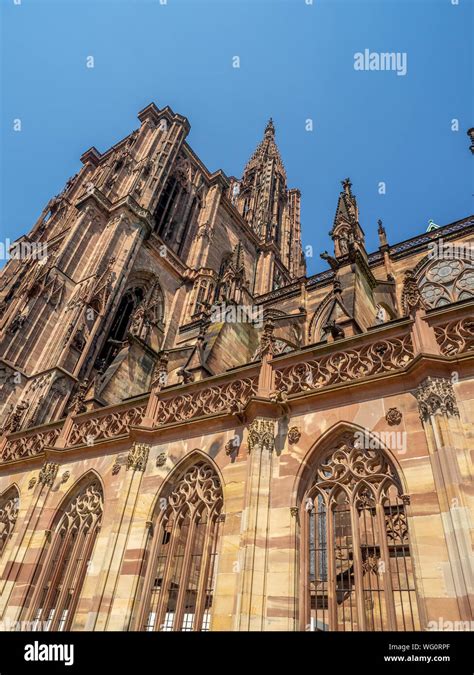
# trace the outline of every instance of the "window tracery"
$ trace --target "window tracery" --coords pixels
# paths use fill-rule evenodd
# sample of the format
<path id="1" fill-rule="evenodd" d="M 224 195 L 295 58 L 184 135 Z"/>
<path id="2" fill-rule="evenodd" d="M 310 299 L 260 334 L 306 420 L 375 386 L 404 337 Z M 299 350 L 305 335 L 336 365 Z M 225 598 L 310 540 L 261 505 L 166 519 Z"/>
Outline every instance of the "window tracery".
<path id="1" fill-rule="evenodd" d="M 364 449 L 355 434 L 347 432 L 324 453 L 320 460 L 303 500 L 303 599 L 305 624 L 318 631 L 395 630 L 417 630 L 419 623 L 412 560 L 410 552 L 404 496 L 395 469 L 382 449 Z"/>
<path id="2" fill-rule="evenodd" d="M 166 487 L 159 501 L 167 506 L 158 514 L 145 583 L 145 593 L 139 621 L 139 629 L 147 631 L 209 631 L 217 565 L 218 548 L 223 500 L 222 489 L 219 478 L 211 465 L 205 461 L 198 461 L 184 472 L 176 482 Z"/>
<path id="3" fill-rule="evenodd" d="M 17 488 L 13 486 L 6 490 L 0 497 L 0 558 L 13 532 L 18 515 L 19 505 L 19 496 Z"/>
<path id="4" fill-rule="evenodd" d="M 418 282 L 421 293 L 425 302 L 429 308 L 440 307 L 461 300 L 474 297 L 474 261 L 466 258 L 458 258 L 454 259 L 446 259 L 438 260 L 429 265 L 424 272 Z"/>
<path id="5" fill-rule="evenodd" d="M 45 560 L 33 598 L 31 618 L 38 629 L 56 631 L 70 630 L 86 574 L 92 559 L 95 542 L 99 531 L 103 509 L 103 491 L 99 480 L 95 478 L 86 483 L 70 498 L 60 516 L 45 555 Z"/>

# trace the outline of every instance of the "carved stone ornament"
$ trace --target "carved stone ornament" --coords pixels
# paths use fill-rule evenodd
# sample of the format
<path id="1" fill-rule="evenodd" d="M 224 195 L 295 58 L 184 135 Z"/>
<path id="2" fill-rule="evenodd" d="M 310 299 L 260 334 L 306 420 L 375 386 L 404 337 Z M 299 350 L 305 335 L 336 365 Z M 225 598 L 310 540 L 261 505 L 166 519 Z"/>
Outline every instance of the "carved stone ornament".
<path id="1" fill-rule="evenodd" d="M 150 448 L 149 444 L 138 443 L 134 443 L 134 444 L 128 455 L 127 462 L 127 470 L 132 469 L 135 471 L 139 471 L 143 472 L 145 470 Z"/>
<path id="2" fill-rule="evenodd" d="M 285 404 L 288 402 L 288 391 L 286 386 L 281 382 L 279 388 L 270 394 L 270 398 L 274 403 Z"/>
<path id="3" fill-rule="evenodd" d="M 416 393 L 421 419 L 424 421 L 428 420 L 432 415 L 443 414 L 451 416 L 460 416 L 452 383 L 449 379 L 445 378 L 427 377 L 418 387 Z"/>
<path id="4" fill-rule="evenodd" d="M 244 409 L 244 405 L 238 400 L 234 399 L 232 399 L 229 404 L 229 413 L 233 415 L 239 416 L 243 414 Z"/>
<path id="5" fill-rule="evenodd" d="M 391 426 L 399 425 L 402 419 L 402 413 L 395 407 L 393 407 L 388 410 L 385 416 L 387 423 Z"/>
<path id="6" fill-rule="evenodd" d="M 95 480 L 84 487 L 70 503 L 61 520 L 58 526 L 59 531 L 65 533 L 72 530 L 78 533 L 85 533 L 96 528 L 100 523 L 103 510 L 103 494 L 102 487 L 99 480 Z"/>
<path id="7" fill-rule="evenodd" d="M 161 467 L 165 464 L 167 459 L 167 454 L 164 452 L 160 452 L 162 453 L 159 453 L 156 459 L 156 465 L 157 467 Z"/>
<path id="8" fill-rule="evenodd" d="M 298 506 L 294 506 L 290 507 L 290 513 L 292 517 L 297 517 L 299 512 L 299 510 Z"/>
<path id="9" fill-rule="evenodd" d="M 16 405 L 11 407 L 3 426 L 3 433 L 13 433 L 17 431 L 21 428 L 22 422 L 26 412 L 29 408 L 30 404 L 28 401 L 19 401 Z"/>
<path id="10" fill-rule="evenodd" d="M 227 411 L 233 414 L 240 414 L 250 398 L 256 395 L 258 390 L 258 377 L 245 378 L 218 385 L 208 386 L 203 381 L 203 387 L 194 391 L 192 397 L 188 394 L 179 394 L 161 402 L 159 412 L 159 424 L 163 425 L 204 415 Z"/>
<path id="11" fill-rule="evenodd" d="M 14 486 L 0 496 L 0 554 L 2 551 L 7 541 L 11 535 L 17 519 L 19 507 L 19 499 L 18 492 Z"/>
<path id="12" fill-rule="evenodd" d="M 33 489 L 37 482 L 37 478 L 36 477 L 32 477 L 29 481 L 28 485 L 28 489 Z"/>
<path id="13" fill-rule="evenodd" d="M 168 380 L 168 362 L 169 360 L 166 352 L 162 351 L 159 355 L 153 374 L 152 379 L 153 386 L 161 388 L 167 384 Z"/>
<path id="14" fill-rule="evenodd" d="M 405 368 L 414 358 L 414 351 L 410 335 L 405 335 L 400 338 L 393 338 L 372 342 L 368 344 L 341 351 L 326 354 L 276 370 L 275 386 L 279 389 L 284 385 L 289 395 L 303 391 L 311 391 L 330 385 L 343 383 L 376 374 Z"/>
<path id="15" fill-rule="evenodd" d="M 116 475 L 120 472 L 121 466 L 117 461 L 113 466 L 112 469 L 112 475 Z"/>
<path id="16" fill-rule="evenodd" d="M 256 418 L 251 424 L 249 428 L 248 441 L 249 454 L 256 448 L 260 448 L 261 451 L 266 450 L 272 452 L 274 445 L 275 424 L 273 420 L 267 420 Z"/>
<path id="17" fill-rule="evenodd" d="M 56 462 L 45 462 L 40 471 L 39 476 L 39 482 L 46 486 L 52 486 L 57 474 L 59 466 Z"/>
<path id="18" fill-rule="evenodd" d="M 213 468 L 205 462 L 200 462 L 192 466 L 187 470 L 168 497 L 168 505 L 170 510 L 179 513 L 185 503 L 189 508 L 193 509 L 203 504 L 209 509 L 216 509 L 222 505 L 222 487 L 218 476 Z"/>
<path id="19" fill-rule="evenodd" d="M 257 360 L 262 358 L 266 353 L 273 357 L 275 350 L 275 342 L 276 340 L 274 334 L 275 324 L 272 318 L 268 317 L 265 321 L 263 331 L 260 340 L 259 346 L 253 357 L 253 360 Z"/>
<path id="20" fill-rule="evenodd" d="M 301 433 L 297 426 L 292 426 L 288 431 L 288 440 L 290 444 L 294 444 L 298 442 L 301 436 Z"/>
<path id="21" fill-rule="evenodd" d="M 206 221 L 205 223 L 201 223 L 198 227 L 196 234 L 196 239 L 205 237 L 207 239 L 211 241 L 214 229 L 212 223 Z"/>
<path id="22" fill-rule="evenodd" d="M 404 283 L 402 293 L 402 306 L 404 314 L 408 316 L 419 309 L 425 308 L 425 303 L 417 283 L 414 272 L 408 269 L 405 273 Z"/>
<path id="23" fill-rule="evenodd" d="M 229 456 L 233 455 L 234 453 L 237 454 L 239 450 L 240 446 L 240 440 L 238 436 L 234 436 L 226 443 L 225 448 L 226 455 Z"/>
<path id="24" fill-rule="evenodd" d="M 438 342 L 441 352 L 446 355 L 451 356 L 474 350 L 474 322 L 472 318 L 468 317 L 459 319 L 434 327 L 437 342 Z"/>
<path id="25" fill-rule="evenodd" d="M 69 471 L 65 471 L 62 475 L 61 478 L 61 482 L 64 483 L 68 481 L 70 477 L 70 473 Z"/>
<path id="26" fill-rule="evenodd" d="M 68 410 L 69 414 L 74 415 L 78 415 L 86 411 L 86 404 L 85 406 L 84 401 L 89 385 L 88 381 L 79 384 L 77 390 L 71 399 L 71 403 Z"/>

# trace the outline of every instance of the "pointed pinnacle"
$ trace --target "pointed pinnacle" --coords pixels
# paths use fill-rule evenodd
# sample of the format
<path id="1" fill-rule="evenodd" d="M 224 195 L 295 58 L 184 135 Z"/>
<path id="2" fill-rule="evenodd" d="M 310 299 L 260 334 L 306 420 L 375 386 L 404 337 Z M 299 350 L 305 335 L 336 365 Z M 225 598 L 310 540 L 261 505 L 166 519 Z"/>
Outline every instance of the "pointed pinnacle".
<path id="1" fill-rule="evenodd" d="M 274 135 L 275 131 L 274 123 L 273 122 L 272 118 L 270 118 L 266 126 L 265 131 L 265 135 L 269 134 Z"/>

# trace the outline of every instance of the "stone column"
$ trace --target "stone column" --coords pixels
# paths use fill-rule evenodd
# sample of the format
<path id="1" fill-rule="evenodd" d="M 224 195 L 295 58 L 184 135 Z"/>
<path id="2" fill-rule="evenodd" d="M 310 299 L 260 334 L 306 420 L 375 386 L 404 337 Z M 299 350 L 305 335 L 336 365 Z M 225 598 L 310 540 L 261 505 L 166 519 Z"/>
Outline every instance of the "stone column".
<path id="1" fill-rule="evenodd" d="M 459 413 L 452 383 L 448 378 L 427 377 L 419 386 L 416 392 L 421 418 L 425 431 L 440 508 L 454 586 L 461 620 L 471 620 L 473 615 L 473 562 L 469 522 L 471 517 L 468 505 L 469 484 L 463 468 L 468 448 L 458 446 L 466 443 L 459 427 Z"/>
<path id="2" fill-rule="evenodd" d="M 258 417 L 249 425 L 247 441 L 250 455 L 247 465 L 247 481 L 245 505 L 242 519 L 240 563 L 241 585 L 238 600 L 236 620 L 236 629 L 242 631 L 261 631 L 265 629 L 267 595 L 268 545 L 270 521 L 270 504 L 275 425 L 274 420 Z"/>

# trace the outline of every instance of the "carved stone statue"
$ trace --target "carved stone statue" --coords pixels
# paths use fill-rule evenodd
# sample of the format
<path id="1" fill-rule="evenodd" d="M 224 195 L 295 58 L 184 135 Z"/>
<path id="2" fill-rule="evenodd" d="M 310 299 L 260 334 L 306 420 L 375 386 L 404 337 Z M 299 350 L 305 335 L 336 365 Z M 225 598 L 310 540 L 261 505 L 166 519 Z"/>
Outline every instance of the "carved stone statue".
<path id="1" fill-rule="evenodd" d="M 415 273 L 411 270 L 407 270 L 405 273 L 404 283 L 402 293 L 402 307 L 405 315 L 409 316 L 418 309 L 425 309 L 425 304 L 416 280 Z"/>
<path id="2" fill-rule="evenodd" d="M 87 391 L 89 387 L 89 381 L 80 383 L 76 392 L 71 399 L 71 403 L 68 410 L 69 414 L 76 415 L 80 414 L 86 411 L 86 407 L 84 401 Z"/>
<path id="3" fill-rule="evenodd" d="M 14 407 L 12 406 L 4 424 L 3 429 L 3 433 L 13 433 L 19 430 L 21 426 L 22 421 L 24 414 L 28 409 L 30 404 L 26 401 L 19 401 Z"/>
<path id="4" fill-rule="evenodd" d="M 9 326 L 7 330 L 8 333 L 15 333 L 19 331 L 23 326 L 26 320 L 26 315 L 19 313 L 17 314 L 16 314 Z"/>
<path id="5" fill-rule="evenodd" d="M 324 252 L 320 254 L 321 259 L 325 260 L 330 266 L 332 270 L 337 270 L 339 266 L 337 259 L 329 255 L 327 251 L 324 251 Z"/>
<path id="6" fill-rule="evenodd" d="M 331 334 L 332 338 L 335 340 L 344 338 L 345 334 L 343 328 L 337 324 L 335 320 L 330 320 L 324 325 L 323 329 Z"/>
<path id="7" fill-rule="evenodd" d="M 187 384 L 190 383 L 194 381 L 194 374 L 190 371 L 187 370 L 183 367 L 178 370 L 177 373 L 178 378 L 180 378 L 181 382 L 179 383 L 183 384 Z"/>
<path id="8" fill-rule="evenodd" d="M 348 253 L 348 239 L 345 233 L 343 233 L 339 238 L 339 246 L 341 255 L 347 255 Z"/>

